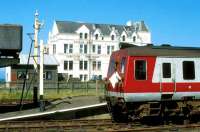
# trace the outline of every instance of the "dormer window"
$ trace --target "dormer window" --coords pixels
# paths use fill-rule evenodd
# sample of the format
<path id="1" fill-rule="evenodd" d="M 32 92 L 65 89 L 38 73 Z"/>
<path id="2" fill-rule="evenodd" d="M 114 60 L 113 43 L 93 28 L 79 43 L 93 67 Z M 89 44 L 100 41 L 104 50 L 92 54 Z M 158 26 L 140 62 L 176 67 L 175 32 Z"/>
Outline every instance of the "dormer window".
<path id="1" fill-rule="evenodd" d="M 85 39 L 89 38 L 88 37 L 88 34 L 86 32 L 85 34 Z"/>
<path id="2" fill-rule="evenodd" d="M 137 41 L 136 40 L 136 36 L 133 36 L 133 42 Z"/>
<path id="3" fill-rule="evenodd" d="M 122 41 L 125 41 L 125 35 L 122 36 Z"/>
<path id="4" fill-rule="evenodd" d="M 98 40 L 98 34 L 95 34 L 95 40 Z"/>
<path id="5" fill-rule="evenodd" d="M 111 40 L 114 40 L 115 38 L 115 36 L 113 34 L 111 37 Z"/>
<path id="6" fill-rule="evenodd" d="M 83 37 L 83 33 L 78 34 L 80 35 L 80 39 L 84 38 Z"/>

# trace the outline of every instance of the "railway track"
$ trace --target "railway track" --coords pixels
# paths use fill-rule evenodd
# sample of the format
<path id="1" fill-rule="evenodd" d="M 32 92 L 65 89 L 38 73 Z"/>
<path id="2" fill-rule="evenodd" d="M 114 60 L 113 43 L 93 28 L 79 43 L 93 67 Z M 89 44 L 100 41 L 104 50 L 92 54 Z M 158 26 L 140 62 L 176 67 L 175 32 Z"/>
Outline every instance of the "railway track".
<path id="1" fill-rule="evenodd" d="M 26 131 L 31 132 L 42 131 L 40 132 L 47 131 L 55 132 L 60 131 L 68 131 L 66 132 L 75 131 L 93 132 L 96 131 L 104 131 L 108 132 L 119 131 L 127 132 L 131 131 L 200 131 L 200 124 L 196 123 L 197 124 L 177 125 L 160 125 L 156 126 L 142 125 L 141 124 L 136 122 L 134 123 L 113 123 L 112 120 L 108 119 L 92 119 L 86 120 L 80 119 L 82 120 L 50 120 L 30 121 L 18 121 L 0 122 L 0 132 L 17 132 Z"/>

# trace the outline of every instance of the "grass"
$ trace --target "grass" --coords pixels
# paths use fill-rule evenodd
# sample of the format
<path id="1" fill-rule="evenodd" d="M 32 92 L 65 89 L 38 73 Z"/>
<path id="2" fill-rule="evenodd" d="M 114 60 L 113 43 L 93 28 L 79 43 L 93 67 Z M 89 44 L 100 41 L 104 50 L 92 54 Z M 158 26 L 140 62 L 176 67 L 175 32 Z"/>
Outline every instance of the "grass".
<path id="1" fill-rule="evenodd" d="M 104 89 L 98 89 L 98 91 L 95 90 L 97 89 L 87 89 L 89 90 L 83 89 L 58 89 L 60 90 L 54 89 L 44 89 L 44 98 L 48 100 L 53 99 L 63 98 L 66 97 L 83 96 L 94 96 L 98 95 L 99 96 L 104 95 Z M 1 102 L 7 100 L 20 100 L 22 91 L 20 90 L 22 89 L 0 89 L 0 100 Z M 31 89 L 27 94 L 27 92 L 25 89 L 24 95 L 24 99 L 31 100 L 33 97 L 33 92 Z"/>

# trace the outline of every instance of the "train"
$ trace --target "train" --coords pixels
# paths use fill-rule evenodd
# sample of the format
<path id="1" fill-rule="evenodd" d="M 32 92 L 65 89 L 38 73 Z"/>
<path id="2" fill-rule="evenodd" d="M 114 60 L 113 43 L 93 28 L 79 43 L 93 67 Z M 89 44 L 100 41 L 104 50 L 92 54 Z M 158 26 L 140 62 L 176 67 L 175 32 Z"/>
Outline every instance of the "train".
<path id="1" fill-rule="evenodd" d="M 113 52 L 110 59 L 106 81 L 106 89 L 105 98 L 107 102 L 109 112 L 110 112 L 113 120 L 119 122 L 141 119 L 147 117 L 159 117 L 163 118 L 174 117 L 183 117 L 180 119 L 188 120 L 195 115 L 199 115 L 200 107 L 200 48 L 196 47 L 180 47 L 168 45 L 163 45 L 157 46 L 150 44 L 143 46 L 137 46 L 132 44 L 126 43 L 120 44 L 123 45 L 120 50 Z"/>

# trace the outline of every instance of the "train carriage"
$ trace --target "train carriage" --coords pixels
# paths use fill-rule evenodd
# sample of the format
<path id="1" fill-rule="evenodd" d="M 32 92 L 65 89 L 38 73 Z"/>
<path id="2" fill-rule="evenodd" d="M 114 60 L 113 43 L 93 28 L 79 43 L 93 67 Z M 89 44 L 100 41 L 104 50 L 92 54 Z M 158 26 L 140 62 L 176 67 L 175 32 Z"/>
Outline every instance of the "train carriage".
<path id="1" fill-rule="evenodd" d="M 141 118 L 148 115 L 148 116 L 155 115 L 160 116 L 173 115 L 183 115 L 184 117 L 188 117 L 193 114 L 199 111 L 200 87 L 200 48 L 184 47 L 175 47 L 167 45 L 163 46 L 158 46 L 149 45 L 145 46 L 134 46 L 127 48 L 122 49 L 113 53 L 110 58 L 110 62 L 107 76 L 106 99 L 108 103 L 109 109 L 112 114 L 113 119 L 116 121 L 124 121 L 130 119 Z"/>

